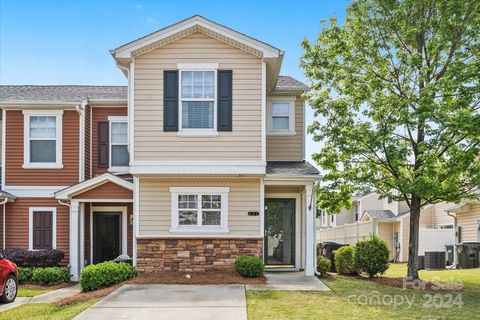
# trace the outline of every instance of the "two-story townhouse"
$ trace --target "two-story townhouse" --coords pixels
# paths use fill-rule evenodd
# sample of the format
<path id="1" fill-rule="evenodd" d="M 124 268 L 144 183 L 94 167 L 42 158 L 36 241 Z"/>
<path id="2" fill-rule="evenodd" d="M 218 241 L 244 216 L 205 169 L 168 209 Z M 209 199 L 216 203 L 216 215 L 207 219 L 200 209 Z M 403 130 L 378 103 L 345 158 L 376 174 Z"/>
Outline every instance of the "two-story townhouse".
<path id="1" fill-rule="evenodd" d="M 304 271 L 313 276 L 315 265 L 315 187 L 320 173 L 305 160 L 305 106 L 301 95 L 308 87 L 289 76 L 278 76 L 284 53 L 277 48 L 199 16 L 194 16 L 112 50 L 111 54 L 128 81 L 127 87 L 75 86 L 1 86 L 0 105 L 3 111 L 2 150 L 2 188 L 5 201 L 4 246 L 35 249 L 58 248 L 68 253 L 64 263 L 69 263 L 75 281 L 84 265 L 112 259 L 121 254 L 130 254 L 139 272 L 230 270 L 236 257 L 247 254 L 262 257 L 268 267 Z"/>

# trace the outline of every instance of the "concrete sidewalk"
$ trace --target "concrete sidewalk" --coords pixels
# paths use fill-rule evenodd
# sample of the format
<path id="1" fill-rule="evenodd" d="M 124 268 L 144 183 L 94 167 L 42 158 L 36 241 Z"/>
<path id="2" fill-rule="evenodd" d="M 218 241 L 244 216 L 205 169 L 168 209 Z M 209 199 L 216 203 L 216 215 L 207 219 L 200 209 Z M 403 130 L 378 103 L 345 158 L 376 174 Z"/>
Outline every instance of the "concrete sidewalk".
<path id="1" fill-rule="evenodd" d="M 245 289 L 244 285 L 124 285 L 76 317 L 75 320 L 87 320 L 134 319 L 145 320 L 156 319 L 161 320 L 165 319 L 172 320 L 178 319 L 187 320 L 207 320 L 211 319 L 220 320 L 224 319 L 233 320 L 247 320 Z"/>
<path id="2" fill-rule="evenodd" d="M 51 303 L 59 301 L 63 299 L 74 295 L 80 292 L 81 290 L 80 286 L 81 285 L 77 284 L 75 285 L 51 291 L 31 298 L 31 300 L 27 303 Z"/>
<path id="3" fill-rule="evenodd" d="M 283 272 L 266 272 L 265 276 L 267 280 L 266 284 L 254 285 L 246 285 L 247 290 L 270 290 L 293 291 L 331 291 L 328 287 L 315 276 L 305 276 L 303 272 L 294 272 L 287 271 Z"/>

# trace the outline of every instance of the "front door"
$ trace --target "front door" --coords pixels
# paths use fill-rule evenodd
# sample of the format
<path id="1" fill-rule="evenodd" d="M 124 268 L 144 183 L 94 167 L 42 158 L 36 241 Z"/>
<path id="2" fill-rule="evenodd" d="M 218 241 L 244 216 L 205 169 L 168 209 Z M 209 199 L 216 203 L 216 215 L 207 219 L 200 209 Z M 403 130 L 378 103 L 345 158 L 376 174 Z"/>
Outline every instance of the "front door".
<path id="1" fill-rule="evenodd" d="M 270 198 L 265 200 L 265 237 L 264 242 L 265 264 L 272 267 L 294 267 L 295 263 L 295 199 L 280 199 Z"/>
<path id="2" fill-rule="evenodd" d="M 119 256 L 121 252 L 121 213 L 113 212 L 93 212 L 93 263 L 96 263 L 113 260 Z"/>

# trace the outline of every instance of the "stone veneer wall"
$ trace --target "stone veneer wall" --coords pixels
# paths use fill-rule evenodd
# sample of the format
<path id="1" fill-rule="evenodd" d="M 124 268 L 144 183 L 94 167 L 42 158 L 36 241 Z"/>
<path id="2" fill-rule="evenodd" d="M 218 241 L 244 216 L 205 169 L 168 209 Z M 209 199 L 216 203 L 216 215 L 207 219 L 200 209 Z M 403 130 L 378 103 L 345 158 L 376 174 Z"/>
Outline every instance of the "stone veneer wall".
<path id="1" fill-rule="evenodd" d="M 259 238 L 255 239 L 226 239 L 222 238 L 210 239 L 195 239 L 188 238 L 184 239 L 137 239 L 137 268 L 138 272 L 160 272 L 169 271 L 194 272 L 233 270 L 233 265 L 237 257 L 241 255 L 249 255 L 262 258 L 263 239 Z"/>

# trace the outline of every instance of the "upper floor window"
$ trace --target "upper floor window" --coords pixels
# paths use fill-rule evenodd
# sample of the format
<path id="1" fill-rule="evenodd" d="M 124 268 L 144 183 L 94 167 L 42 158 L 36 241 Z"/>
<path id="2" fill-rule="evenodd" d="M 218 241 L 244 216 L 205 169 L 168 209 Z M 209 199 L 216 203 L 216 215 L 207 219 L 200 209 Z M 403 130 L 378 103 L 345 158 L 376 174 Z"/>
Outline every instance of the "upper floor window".
<path id="1" fill-rule="evenodd" d="M 46 111 L 28 110 L 23 110 L 24 118 L 24 168 L 62 168 L 62 110 L 50 110 Z"/>
<path id="2" fill-rule="evenodd" d="M 128 117 L 109 117 L 110 139 L 110 163 L 109 167 L 113 170 L 117 171 L 120 170 L 128 170 L 129 162 L 128 139 Z"/>
<path id="3" fill-rule="evenodd" d="M 190 71 L 182 70 L 180 73 L 180 92 L 181 96 L 180 111 L 180 117 L 181 129 L 205 129 L 216 130 L 216 125 L 215 117 L 216 111 L 216 102 L 215 98 L 216 84 L 216 70 L 194 70 Z"/>
<path id="4" fill-rule="evenodd" d="M 269 99 L 267 111 L 267 133 L 270 135 L 295 135 L 295 97 L 270 97 Z"/>

